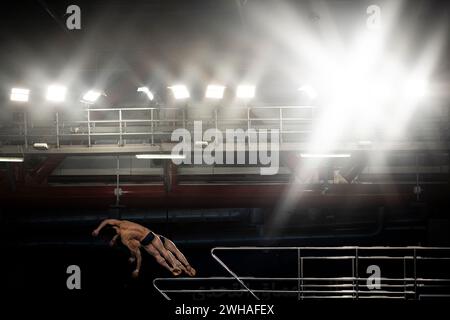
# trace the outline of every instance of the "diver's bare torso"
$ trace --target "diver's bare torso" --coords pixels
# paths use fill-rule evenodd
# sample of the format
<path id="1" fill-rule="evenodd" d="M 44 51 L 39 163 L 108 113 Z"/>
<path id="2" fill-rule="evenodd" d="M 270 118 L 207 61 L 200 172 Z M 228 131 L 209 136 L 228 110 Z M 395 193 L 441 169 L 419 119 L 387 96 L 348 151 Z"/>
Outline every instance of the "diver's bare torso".
<path id="1" fill-rule="evenodd" d="M 149 229 L 136 223 L 125 220 L 121 220 L 119 224 L 118 225 L 119 232 L 121 236 L 124 240 L 137 240 L 140 242 L 152 231 Z"/>

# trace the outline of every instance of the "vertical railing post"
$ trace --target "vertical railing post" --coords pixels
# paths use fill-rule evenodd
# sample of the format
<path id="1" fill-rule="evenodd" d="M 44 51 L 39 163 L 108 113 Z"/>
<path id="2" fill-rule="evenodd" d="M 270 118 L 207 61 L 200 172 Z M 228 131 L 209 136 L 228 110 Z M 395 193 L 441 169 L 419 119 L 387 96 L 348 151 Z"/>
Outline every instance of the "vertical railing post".
<path id="1" fill-rule="evenodd" d="M 88 146 L 91 147 L 91 130 L 90 113 L 90 109 L 87 109 L 87 117 L 88 133 Z"/>
<path id="2" fill-rule="evenodd" d="M 59 129 L 59 114 L 60 113 L 56 112 L 56 145 L 58 149 L 60 146 Z"/>
<path id="3" fill-rule="evenodd" d="M 351 262 L 352 270 L 352 296 L 354 300 L 355 298 L 355 257 L 353 257 L 351 258 L 352 264 Z M 355 255 L 356 257 L 356 254 Z"/>
<path id="4" fill-rule="evenodd" d="M 24 143 L 26 150 L 28 147 L 28 118 L 27 111 L 24 111 L 23 114 L 24 128 L 23 132 L 24 138 Z"/>
<path id="5" fill-rule="evenodd" d="M 150 111 L 151 121 L 151 143 L 153 146 L 154 142 L 154 117 L 153 110 L 154 110 L 153 107 Z"/>
<path id="6" fill-rule="evenodd" d="M 304 295 L 304 285 L 303 287 L 304 281 L 304 270 L 303 261 L 304 261 L 302 256 L 300 256 L 300 271 L 301 287 L 301 298 L 303 301 Z"/>
<path id="7" fill-rule="evenodd" d="M 297 300 L 300 300 L 300 289 L 301 282 L 300 268 L 301 270 L 300 261 L 300 250 L 298 247 L 297 252 L 297 260 L 298 270 L 297 276 L 298 274 L 298 291 Z"/>
<path id="8" fill-rule="evenodd" d="M 250 113 L 250 107 L 247 107 L 247 130 L 249 130 L 251 126 Z"/>
<path id="9" fill-rule="evenodd" d="M 214 119 L 215 131 L 217 134 L 218 128 L 218 112 L 216 108 L 214 111 Z"/>
<path id="10" fill-rule="evenodd" d="M 355 266 L 356 284 L 356 298 L 359 299 L 359 265 L 359 252 L 357 247 L 356 249 Z"/>
<path id="11" fill-rule="evenodd" d="M 414 298 L 417 299 L 417 263 L 416 265 L 417 259 L 417 252 L 415 247 L 413 250 L 413 260 L 414 266 L 413 264 L 414 282 Z"/>
<path id="12" fill-rule="evenodd" d="M 406 256 L 404 256 L 403 261 L 403 276 L 404 282 L 403 280 L 404 284 L 404 297 L 406 301 L 407 298 L 407 293 L 406 276 Z"/>
<path id="13" fill-rule="evenodd" d="M 122 133 L 123 135 L 122 122 L 122 109 L 119 109 L 119 145 L 122 146 L 123 146 L 123 140 Z"/>

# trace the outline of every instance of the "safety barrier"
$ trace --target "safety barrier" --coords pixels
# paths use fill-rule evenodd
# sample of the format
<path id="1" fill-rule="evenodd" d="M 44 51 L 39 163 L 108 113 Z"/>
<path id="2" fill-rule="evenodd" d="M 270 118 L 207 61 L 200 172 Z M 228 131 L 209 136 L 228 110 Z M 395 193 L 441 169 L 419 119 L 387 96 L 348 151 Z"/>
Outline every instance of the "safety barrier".
<path id="1" fill-rule="evenodd" d="M 230 276 L 226 277 L 186 278 L 156 278 L 153 283 L 156 290 L 169 300 L 172 294 L 221 294 L 227 296 L 247 293 L 256 300 L 260 300 L 263 295 L 269 298 L 275 294 L 291 295 L 298 300 L 309 299 L 395 299 L 416 300 L 442 298 L 450 298 L 450 248 L 444 247 L 219 247 L 211 249 L 211 255 L 227 272 Z M 272 262 L 284 255 L 296 260 L 296 274 L 292 275 L 292 268 L 288 271 L 289 277 L 275 277 L 254 275 L 262 270 L 254 263 L 250 269 L 248 265 L 258 255 L 260 256 L 258 262 L 265 261 Z M 225 263 L 224 258 L 219 258 L 219 252 L 233 258 L 233 262 Z M 247 275 L 238 275 L 236 268 L 247 269 Z"/>

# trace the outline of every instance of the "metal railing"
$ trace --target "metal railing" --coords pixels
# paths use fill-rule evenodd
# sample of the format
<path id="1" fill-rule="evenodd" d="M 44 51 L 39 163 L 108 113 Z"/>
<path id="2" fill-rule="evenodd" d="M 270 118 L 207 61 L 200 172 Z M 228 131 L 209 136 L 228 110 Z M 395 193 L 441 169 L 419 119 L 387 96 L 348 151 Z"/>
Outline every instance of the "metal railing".
<path id="1" fill-rule="evenodd" d="M 131 144 L 138 143 L 154 143 L 170 141 L 170 135 L 176 128 L 185 128 L 192 131 L 194 121 L 202 120 L 204 129 L 215 128 L 223 131 L 228 128 L 279 130 L 280 142 L 305 142 L 310 137 L 317 114 L 315 106 L 255 106 L 222 108 L 204 107 L 190 107 L 105 108 L 99 109 L 91 108 L 70 112 L 62 110 L 55 113 L 52 120 L 48 120 L 40 123 L 31 114 L 24 111 L 22 116 L 15 120 L 0 124 L 0 138 L 3 144 L 24 146 L 26 149 L 30 143 L 43 141 L 58 146 L 64 145 L 76 145 L 113 144 L 122 146 L 131 140 Z M 441 140 L 442 133 L 438 130 L 440 126 L 433 124 L 426 126 L 431 133 L 431 139 Z M 426 117 L 417 120 L 430 121 Z M 443 121 L 441 116 L 437 121 Z M 353 135 L 355 140 L 359 138 Z"/>
<path id="2" fill-rule="evenodd" d="M 192 107 L 105 108 L 99 109 L 84 109 L 82 114 L 68 116 L 61 111 L 55 113 L 54 121 L 45 125 L 35 125 L 29 115 L 25 111 L 21 120 L 14 123 L 10 123 L 0 131 L 0 138 L 4 141 L 8 140 L 14 144 L 21 144 L 27 147 L 29 143 L 37 138 L 54 143 L 59 147 L 63 143 L 72 144 L 76 142 L 90 146 L 98 141 L 112 140 L 119 145 L 124 145 L 127 139 L 135 139 L 144 140 L 152 144 L 164 140 L 170 140 L 171 133 L 178 128 L 192 129 L 194 121 L 202 121 L 204 129 L 213 128 L 221 130 L 234 127 L 244 129 L 276 129 L 280 131 L 280 136 L 299 135 L 311 133 L 310 126 L 313 120 L 315 106 L 266 106 L 262 107 L 228 108 L 226 111 L 216 108 L 205 109 Z"/>
<path id="3" fill-rule="evenodd" d="M 269 297 L 278 294 L 291 295 L 299 300 L 308 299 L 394 299 L 417 300 L 428 298 L 450 298 L 450 248 L 442 247 L 218 247 L 211 250 L 212 257 L 229 273 L 230 277 L 186 278 L 158 278 L 154 280 L 154 288 L 169 301 L 172 294 L 249 294 L 258 301 L 262 296 Z M 255 254 L 269 254 L 268 264 L 280 252 L 288 253 L 295 256 L 297 267 L 297 274 L 289 277 L 274 277 L 246 275 L 242 277 L 218 256 L 218 252 L 231 254 L 243 264 L 237 265 L 248 269 L 244 256 L 248 259 Z M 168 284 L 184 286 L 194 284 L 194 288 L 177 288 L 163 289 L 159 286 Z M 379 274 L 367 272 L 367 266 L 378 267 Z M 253 264 L 251 270 L 258 272 L 258 265 Z M 199 289 L 199 282 L 204 284 Z M 335 273 L 332 277 L 329 273 Z"/>

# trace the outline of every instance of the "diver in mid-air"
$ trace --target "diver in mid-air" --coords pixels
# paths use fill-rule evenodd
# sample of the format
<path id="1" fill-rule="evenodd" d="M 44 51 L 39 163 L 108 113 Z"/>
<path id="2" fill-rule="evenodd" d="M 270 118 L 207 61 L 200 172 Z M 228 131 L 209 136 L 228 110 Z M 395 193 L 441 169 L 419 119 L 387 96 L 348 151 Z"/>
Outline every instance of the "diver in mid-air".
<path id="1" fill-rule="evenodd" d="M 112 227 L 117 233 L 110 242 L 110 245 L 113 246 L 119 237 L 124 245 L 130 250 L 131 256 L 129 260 L 132 263 L 136 262 L 136 267 L 132 274 L 133 277 L 138 277 L 141 266 L 142 259 L 140 249 L 142 247 L 155 258 L 158 263 L 167 269 L 175 276 L 177 276 L 184 272 L 192 277 L 196 275 L 196 270 L 192 267 L 184 256 L 172 241 L 160 235 L 156 234 L 147 228 L 136 223 L 124 220 L 106 219 L 92 232 L 92 236 L 98 236 L 101 230 L 106 226 Z"/>

